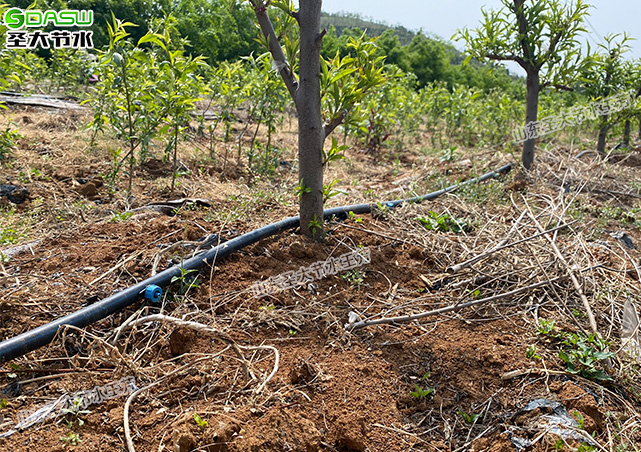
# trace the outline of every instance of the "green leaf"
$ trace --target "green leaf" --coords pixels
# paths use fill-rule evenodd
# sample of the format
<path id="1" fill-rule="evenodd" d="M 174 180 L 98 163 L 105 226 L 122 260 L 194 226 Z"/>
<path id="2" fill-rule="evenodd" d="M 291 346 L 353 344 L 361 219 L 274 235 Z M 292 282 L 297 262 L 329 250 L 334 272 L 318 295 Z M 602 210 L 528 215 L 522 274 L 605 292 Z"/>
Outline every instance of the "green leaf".
<path id="1" fill-rule="evenodd" d="M 570 363 L 572 362 L 568 355 L 562 350 L 559 350 L 558 355 L 560 359 L 569 364 Z"/>
<path id="2" fill-rule="evenodd" d="M 359 69 L 354 67 L 352 68 L 348 68 L 341 71 L 332 77 L 332 78 L 329 83 L 333 84 L 345 77 L 357 71 Z"/>

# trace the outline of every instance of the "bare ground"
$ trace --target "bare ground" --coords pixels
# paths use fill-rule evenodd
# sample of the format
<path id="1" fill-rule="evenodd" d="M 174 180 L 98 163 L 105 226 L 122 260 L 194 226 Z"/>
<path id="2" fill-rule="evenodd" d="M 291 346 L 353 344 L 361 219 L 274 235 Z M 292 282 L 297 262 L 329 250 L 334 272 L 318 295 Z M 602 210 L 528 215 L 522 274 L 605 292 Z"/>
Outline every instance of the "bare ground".
<path id="1" fill-rule="evenodd" d="M 201 271 L 193 288 L 189 276 L 167 289 L 160 307 L 140 302 L 81 331 L 63 330 L 52 344 L 2 366 L 1 384 L 6 406 L 0 409 L 1 432 L 9 430 L 21 411 L 35 409 L 60 397 L 134 375 L 140 391 L 126 409 L 132 445 L 137 451 L 466 451 L 516 451 L 515 437 L 530 441 L 524 451 L 575 450 L 585 441 L 597 450 L 641 450 L 641 384 L 638 365 L 621 351 L 604 370 L 613 380 L 600 382 L 569 374 L 558 356 L 559 341 L 538 332 L 541 319 L 556 321 L 555 331 L 590 332 L 589 313 L 567 274 L 575 273 L 610 351 L 619 352 L 623 302 L 639 297 L 639 158 L 636 151 L 603 163 L 589 156 L 576 160 L 577 149 L 558 148 L 540 153 L 536 169 L 527 182 L 508 176 L 462 190 L 429 203 L 384 210 L 329 225 L 325 243 L 311 243 L 292 231 L 261 241 Z M 167 246 L 218 232 L 224 240 L 296 213 L 294 152 L 296 135 L 287 129 L 276 137 L 285 161 L 274 178 L 252 176 L 235 161 L 235 143 L 218 143 L 217 163 L 202 157 L 206 141 L 185 143 L 182 160 L 191 173 L 179 178 L 180 186 L 171 194 L 167 165 L 155 159 L 137 168 L 132 201 L 124 197 L 125 177 L 113 189 L 107 182 L 110 140 L 90 150 L 82 116 L 66 116 L 35 109 L 17 109 L 8 114 L 23 135 L 0 180 L 28 188 L 31 200 L 15 207 L 6 203 L 0 215 L 3 252 L 29 242 L 28 250 L 10 258 L 0 266 L 0 335 L 9 338 L 72 312 L 149 277 L 156 260 L 162 269 L 194 253 L 186 247 L 158 255 Z M 514 156 L 472 149 L 460 161 L 442 162 L 417 142 L 401 153 L 383 152 L 376 160 L 355 148 L 331 169 L 327 179 L 341 179 L 342 194 L 331 199 L 330 206 L 401 198 L 424 193 L 498 167 Z M 126 395 L 87 407 L 89 413 L 73 414 L 36 424 L 0 440 L 0 451 L 62 450 L 127 451 L 124 416 Z M 370 248 L 371 264 L 264 298 L 254 297 L 252 283 L 360 248 Z M 346 330 L 351 313 L 359 320 L 412 314 L 492 297 L 489 301 L 418 321 Z M 174 217 L 152 212 L 122 213 L 147 203 L 184 197 L 210 199 L 211 208 L 180 209 Z M 562 431 L 566 442 L 542 418 L 551 408 L 523 411 L 528 403 L 542 398 L 561 403 L 577 424 Z M 209 334 L 165 321 L 140 322 L 114 340 L 115 332 L 127 319 L 159 314 L 209 326 Z M 460 232 L 450 225 L 436 231 L 425 229 L 417 218 L 430 218 L 432 212 L 443 220 L 446 214 L 469 225 Z M 507 238 L 509 242 L 527 239 L 455 273 L 447 268 L 500 245 Z M 578 220 L 550 235 L 568 266 L 537 229 L 527 210 L 547 229 Z M 629 249 L 613 232 L 625 232 L 635 246 Z M 502 296 L 542 281 L 542 286 Z M 240 357 L 228 345 L 240 345 Z M 228 163 L 221 162 L 227 148 Z"/>

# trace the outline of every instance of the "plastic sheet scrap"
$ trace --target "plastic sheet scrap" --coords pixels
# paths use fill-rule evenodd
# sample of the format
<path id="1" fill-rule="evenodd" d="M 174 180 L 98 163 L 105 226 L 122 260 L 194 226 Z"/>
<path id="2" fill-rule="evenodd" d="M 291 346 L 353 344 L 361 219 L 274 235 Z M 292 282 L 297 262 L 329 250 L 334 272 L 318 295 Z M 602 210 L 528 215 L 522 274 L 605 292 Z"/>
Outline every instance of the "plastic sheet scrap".
<path id="1" fill-rule="evenodd" d="M 509 438 L 516 448 L 518 452 L 520 452 L 534 445 L 536 440 L 529 439 L 527 433 L 536 432 L 540 434 L 540 432 L 549 433 L 557 436 L 565 441 L 570 440 L 574 440 L 594 446 L 596 444 L 588 434 L 581 431 L 577 422 L 568 412 L 565 406 L 561 403 L 545 399 L 536 399 L 525 406 L 517 415 L 525 414 L 533 411 L 539 409 L 542 414 L 529 420 L 524 427 L 511 426 L 507 432 Z"/>

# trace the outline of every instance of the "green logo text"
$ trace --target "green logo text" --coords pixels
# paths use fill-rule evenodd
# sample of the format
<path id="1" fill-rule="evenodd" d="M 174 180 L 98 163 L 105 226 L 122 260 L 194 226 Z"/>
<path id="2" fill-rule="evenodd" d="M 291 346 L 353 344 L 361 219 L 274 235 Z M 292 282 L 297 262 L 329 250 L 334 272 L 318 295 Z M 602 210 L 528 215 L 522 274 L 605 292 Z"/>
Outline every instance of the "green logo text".
<path id="1" fill-rule="evenodd" d="M 71 27 L 75 26 L 82 27 L 87 27 L 93 25 L 93 11 L 89 10 L 63 10 L 59 11 L 49 10 L 45 11 L 33 10 L 25 10 L 18 8 L 11 8 L 5 12 L 3 20 L 5 25 L 12 30 L 18 30 L 24 28 L 41 28 L 51 24 L 57 27 Z"/>

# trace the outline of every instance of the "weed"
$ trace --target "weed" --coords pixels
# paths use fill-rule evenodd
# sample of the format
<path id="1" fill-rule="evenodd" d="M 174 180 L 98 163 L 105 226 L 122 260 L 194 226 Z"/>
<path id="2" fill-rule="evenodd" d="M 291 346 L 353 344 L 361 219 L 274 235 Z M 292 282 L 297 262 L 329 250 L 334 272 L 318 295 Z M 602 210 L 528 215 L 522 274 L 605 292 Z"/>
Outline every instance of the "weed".
<path id="1" fill-rule="evenodd" d="M 419 217 L 417 218 L 427 230 L 431 230 L 445 232 L 453 232 L 458 233 L 463 231 L 468 232 L 471 230 L 471 226 L 463 220 L 457 219 L 447 214 L 442 214 L 440 215 L 432 211 L 428 211 L 428 215 L 425 217 Z"/>
<path id="2" fill-rule="evenodd" d="M 68 421 L 68 425 L 71 430 L 74 421 L 77 421 L 78 425 L 81 426 L 84 424 L 84 420 L 79 417 L 82 415 L 89 414 L 92 412 L 88 410 L 82 410 L 83 397 L 77 397 L 73 400 L 71 408 L 65 408 L 60 411 L 65 415 L 70 414 L 72 418 Z"/>
<path id="3" fill-rule="evenodd" d="M 435 392 L 435 388 L 424 388 L 417 384 L 415 384 L 415 387 L 413 391 L 410 391 L 410 396 L 411 396 L 417 400 L 420 401 L 426 398 Z"/>
<path id="4" fill-rule="evenodd" d="M 615 354 L 607 351 L 607 342 L 594 334 L 587 335 L 580 333 L 563 333 L 564 338 L 563 344 L 569 347 L 565 350 L 559 350 L 559 356 L 566 364 L 566 372 L 580 375 L 585 378 L 596 380 L 613 380 L 610 376 L 595 367 L 600 362 L 614 357 Z"/>
<path id="5" fill-rule="evenodd" d="M 573 411 L 571 414 L 576 418 L 579 428 L 583 430 L 585 421 L 584 416 L 580 414 L 577 410 L 573 410 Z"/>
<path id="6" fill-rule="evenodd" d="M 391 208 L 390 209 L 391 202 L 390 205 L 382 203 L 378 201 L 376 203 L 376 207 L 378 212 L 384 215 L 390 212 Z"/>
<path id="7" fill-rule="evenodd" d="M 6 128 L 2 131 L 0 131 L 0 161 L 4 161 L 9 159 L 18 139 L 22 137 L 17 131 L 12 129 L 9 123 Z"/>
<path id="8" fill-rule="evenodd" d="M 535 345 L 534 344 L 530 344 L 526 352 L 526 357 L 529 359 L 541 359 L 541 357 L 537 354 L 537 350 Z"/>
<path id="9" fill-rule="evenodd" d="M 473 425 L 478 419 L 481 415 L 480 413 L 476 414 L 471 413 L 467 413 L 459 409 L 458 414 L 464 419 L 467 424 Z"/>
<path id="10" fill-rule="evenodd" d="M 555 321 L 551 320 L 539 319 L 539 325 L 537 326 L 537 330 L 539 334 L 550 335 L 554 329 L 555 325 Z"/>
<path id="11" fill-rule="evenodd" d="M 360 287 L 363 283 L 364 279 L 364 273 L 358 270 L 351 270 L 341 276 L 342 279 L 347 282 L 353 287 L 360 289 Z"/>
<path id="12" fill-rule="evenodd" d="M 639 216 L 641 209 L 637 208 L 633 208 L 629 210 L 624 210 L 623 208 L 616 206 L 601 206 L 596 209 L 595 213 L 598 219 L 597 224 L 597 228 L 604 228 L 612 221 L 617 221 L 623 223 L 640 225 Z"/>
<path id="13" fill-rule="evenodd" d="M 204 420 L 196 413 L 194 413 L 193 416 L 194 420 L 199 427 L 203 429 L 205 429 L 209 426 L 208 422 Z"/>
<path id="14" fill-rule="evenodd" d="M 584 318 L 588 316 L 583 312 L 574 308 L 572 308 L 571 311 L 573 316 L 577 318 Z"/>
<path id="15" fill-rule="evenodd" d="M 18 181 L 23 184 L 27 184 L 31 182 L 31 180 L 27 173 L 20 171 L 18 175 Z"/>
<path id="16" fill-rule="evenodd" d="M 49 180 L 48 176 L 44 176 L 40 170 L 36 168 L 30 168 L 28 172 L 20 171 L 18 175 L 18 179 L 20 183 L 26 184 L 31 183 L 33 179 L 40 180 Z"/>
<path id="17" fill-rule="evenodd" d="M 189 276 L 192 273 L 199 271 L 195 269 L 187 269 L 180 267 L 179 268 L 181 275 L 172 277 L 170 283 L 180 282 L 179 283 L 178 295 L 185 295 L 189 289 L 199 287 L 200 281 L 195 275 Z"/>
<path id="18" fill-rule="evenodd" d="M 458 150 L 458 146 L 451 146 L 448 148 L 443 150 L 440 159 L 441 162 L 450 162 L 456 159 L 456 151 Z"/>
<path id="19" fill-rule="evenodd" d="M 13 244 L 18 242 L 23 235 L 14 229 L 6 228 L 0 232 L 0 244 Z"/>
<path id="20" fill-rule="evenodd" d="M 66 447 L 66 445 L 71 445 L 76 446 L 80 443 L 82 442 L 79 433 L 69 432 L 66 436 L 62 436 L 60 437 L 60 441 L 64 443 Z"/>
<path id="21" fill-rule="evenodd" d="M 357 218 L 353 211 L 349 211 L 348 213 L 350 220 L 351 220 L 357 223 L 362 223 L 362 219 L 361 218 Z"/>
<path id="22" fill-rule="evenodd" d="M 121 213 L 115 213 L 113 217 L 112 217 L 110 221 L 115 223 L 121 221 L 125 221 L 129 219 L 133 214 L 133 212 L 123 212 Z"/>
<path id="23" fill-rule="evenodd" d="M 75 446 L 82 442 L 79 434 L 72 431 L 75 423 L 79 426 L 84 425 L 84 420 L 79 416 L 91 413 L 91 411 L 82 409 L 83 397 L 74 397 L 71 408 L 65 408 L 60 411 L 65 415 L 68 415 L 67 424 L 69 431 L 66 436 L 60 437 L 60 440 L 66 445 L 71 445 Z"/>
<path id="24" fill-rule="evenodd" d="M 456 191 L 468 202 L 480 205 L 494 205 L 509 204 L 509 197 L 506 196 L 504 190 L 501 189 L 502 184 L 496 181 L 493 181 L 486 184 L 469 184 L 461 187 Z"/>
<path id="25" fill-rule="evenodd" d="M 596 380 L 613 380 L 610 376 L 595 367 L 600 362 L 612 358 L 616 354 L 606 351 L 608 347 L 607 342 L 595 334 L 585 334 L 581 332 L 575 333 L 570 333 L 562 331 L 554 332 L 555 322 L 552 320 L 548 321 L 540 318 L 538 329 L 539 334 L 543 334 L 548 336 L 561 342 L 561 348 L 558 353 L 559 358 L 566 363 L 566 372 L 573 374 L 580 375 L 585 378 Z"/>

